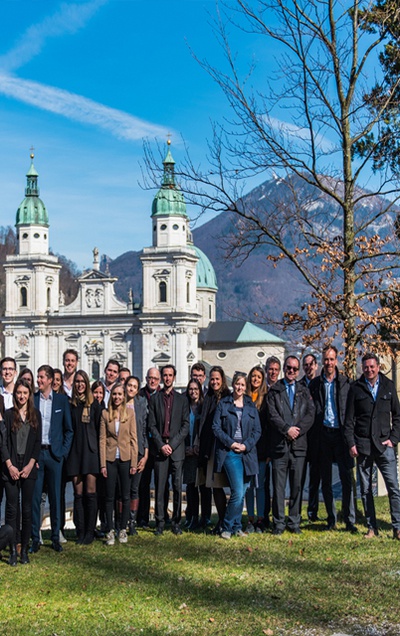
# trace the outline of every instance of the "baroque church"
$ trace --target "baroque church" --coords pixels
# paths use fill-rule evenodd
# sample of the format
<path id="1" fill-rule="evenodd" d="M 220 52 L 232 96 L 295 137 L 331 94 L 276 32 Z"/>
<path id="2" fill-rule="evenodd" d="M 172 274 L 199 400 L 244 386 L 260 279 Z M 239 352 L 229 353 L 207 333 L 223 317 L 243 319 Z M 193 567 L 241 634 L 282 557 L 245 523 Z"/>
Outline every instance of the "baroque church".
<path id="1" fill-rule="evenodd" d="M 175 179 L 174 168 L 175 164 L 168 146 L 161 186 L 153 201 L 151 216 L 152 246 L 144 248 L 141 254 L 143 285 L 141 304 L 135 305 L 132 299 L 126 304 L 116 297 L 114 286 L 117 279 L 99 270 L 99 249 L 93 248 L 93 266 L 78 279 L 79 287 L 77 297 L 67 306 L 59 286 L 60 265 L 56 256 L 49 254 L 49 215 L 43 202 L 39 197 L 38 174 L 31 159 L 24 199 L 18 209 L 16 217 L 17 253 L 6 258 L 6 309 L 4 321 L 5 355 L 16 359 L 18 369 L 28 367 L 35 371 L 42 364 L 61 367 L 63 352 L 68 348 L 76 349 L 79 356 L 79 364 L 93 380 L 101 377 L 108 359 L 115 358 L 140 378 L 144 378 L 148 367 L 173 363 L 177 370 L 176 385 L 186 386 L 191 365 L 200 360 L 209 365 L 221 364 L 230 376 L 237 369 L 248 371 L 254 364 L 263 364 L 269 355 L 284 356 L 284 341 L 257 326 L 245 321 L 227 322 L 216 321 L 217 280 L 209 258 L 193 244 L 185 201 Z"/>

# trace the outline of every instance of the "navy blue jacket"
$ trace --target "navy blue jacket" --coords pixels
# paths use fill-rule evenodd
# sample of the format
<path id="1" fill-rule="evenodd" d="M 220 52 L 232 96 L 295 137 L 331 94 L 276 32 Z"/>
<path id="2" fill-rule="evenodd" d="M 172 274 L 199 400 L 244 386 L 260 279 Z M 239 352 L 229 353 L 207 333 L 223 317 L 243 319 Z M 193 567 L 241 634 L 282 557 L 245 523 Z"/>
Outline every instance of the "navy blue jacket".
<path id="1" fill-rule="evenodd" d="M 238 421 L 236 410 L 232 394 L 220 400 L 215 413 L 212 429 L 216 438 L 215 461 L 215 472 L 221 472 L 226 455 L 231 450 L 231 446 L 235 441 L 234 437 Z M 259 470 L 256 445 L 261 435 L 261 428 L 258 411 L 250 397 L 244 395 L 243 412 L 241 423 L 242 429 L 242 443 L 246 446 L 246 450 L 242 455 L 244 470 L 246 476 L 257 475 Z"/>
<path id="2" fill-rule="evenodd" d="M 67 458 L 71 447 L 73 436 L 73 430 L 72 426 L 70 404 L 67 396 L 53 392 L 52 395 L 52 408 L 50 430 L 51 453 L 56 460 L 60 461 Z M 40 393 L 36 392 L 34 396 L 35 407 L 40 411 Z"/>

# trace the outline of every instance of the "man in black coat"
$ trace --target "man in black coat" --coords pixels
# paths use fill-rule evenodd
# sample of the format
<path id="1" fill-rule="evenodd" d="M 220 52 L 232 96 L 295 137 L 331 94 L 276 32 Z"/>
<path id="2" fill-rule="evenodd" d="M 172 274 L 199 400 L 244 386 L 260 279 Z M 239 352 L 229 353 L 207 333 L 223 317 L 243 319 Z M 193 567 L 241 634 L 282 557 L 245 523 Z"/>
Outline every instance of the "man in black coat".
<path id="1" fill-rule="evenodd" d="M 345 375 L 339 372 L 337 365 L 337 357 L 338 353 L 336 347 L 330 345 L 323 350 L 322 358 L 323 368 L 321 374 L 311 382 L 309 387 L 316 409 L 315 422 L 314 426 L 318 432 L 320 469 L 323 496 L 327 512 L 327 530 L 332 530 L 336 528 L 337 515 L 332 486 L 332 472 L 333 464 L 337 462 L 342 489 L 342 512 L 347 531 L 356 533 L 357 529 L 355 525 L 355 508 L 352 493 L 352 474 L 354 463 L 347 450 L 343 435 L 343 429 L 347 395 L 350 387 L 350 381 Z"/>
<path id="2" fill-rule="evenodd" d="M 310 522 L 318 521 L 319 495 L 320 481 L 319 442 L 319 430 L 314 423 L 307 433 L 307 451 L 302 480 L 302 500 L 308 464 L 309 471 L 307 517 Z M 309 389 L 312 380 L 317 376 L 318 364 L 316 356 L 311 353 L 307 353 L 303 357 L 302 364 L 304 375 L 299 382 Z"/>
<path id="3" fill-rule="evenodd" d="M 400 495 L 397 471 L 397 460 L 395 448 L 400 438 L 400 405 L 394 383 L 380 372 L 380 364 L 378 356 L 373 353 L 363 355 L 362 362 L 363 375 L 351 385 L 347 400 L 344 433 L 350 456 L 356 458 L 360 483 L 362 500 L 368 528 L 366 538 L 372 538 L 378 534 L 372 486 L 372 469 L 375 462 L 383 477 L 388 492 L 394 538 L 400 541 Z"/>
<path id="4" fill-rule="evenodd" d="M 295 356 L 288 356 L 284 363 L 284 378 L 275 383 L 269 390 L 267 397 L 267 425 L 269 429 L 268 454 L 272 459 L 273 499 L 272 506 L 274 525 L 273 534 L 278 535 L 282 534 L 285 528 L 285 489 L 287 477 L 289 475 L 290 494 L 289 503 L 288 530 L 296 534 L 300 534 L 301 483 L 307 449 L 307 432 L 314 422 L 314 406 L 308 389 L 296 381 L 300 367 L 300 360 Z"/>
<path id="5" fill-rule="evenodd" d="M 189 431 L 189 410 L 187 398 L 173 389 L 176 372 L 174 365 L 165 365 L 161 372 L 164 387 L 150 398 L 149 407 L 148 427 L 150 434 L 150 451 L 155 457 L 154 469 L 155 473 L 155 496 L 156 500 L 155 513 L 157 527 L 156 534 L 163 534 L 165 523 L 164 498 L 165 489 L 170 473 L 172 477 L 173 501 L 172 531 L 177 535 L 182 533 L 180 526 L 181 512 L 182 472 L 185 455 L 185 439 Z"/>

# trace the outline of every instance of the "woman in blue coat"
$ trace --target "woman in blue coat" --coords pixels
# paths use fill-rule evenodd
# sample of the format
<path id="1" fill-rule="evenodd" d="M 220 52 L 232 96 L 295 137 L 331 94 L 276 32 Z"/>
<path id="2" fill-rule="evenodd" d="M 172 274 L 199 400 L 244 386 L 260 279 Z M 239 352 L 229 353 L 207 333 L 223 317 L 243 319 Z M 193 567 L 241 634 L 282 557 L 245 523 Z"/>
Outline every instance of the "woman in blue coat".
<path id="1" fill-rule="evenodd" d="M 250 397 L 246 395 L 246 373 L 235 373 L 233 380 L 233 394 L 222 399 L 218 404 L 213 423 L 213 431 L 216 437 L 215 472 L 225 471 L 230 485 L 231 495 L 227 507 L 222 527 L 221 539 L 230 539 L 232 535 L 243 536 L 241 522 L 245 493 L 251 477 L 258 474 L 258 464 L 256 444 L 261 434 L 261 429 L 258 411 Z"/>

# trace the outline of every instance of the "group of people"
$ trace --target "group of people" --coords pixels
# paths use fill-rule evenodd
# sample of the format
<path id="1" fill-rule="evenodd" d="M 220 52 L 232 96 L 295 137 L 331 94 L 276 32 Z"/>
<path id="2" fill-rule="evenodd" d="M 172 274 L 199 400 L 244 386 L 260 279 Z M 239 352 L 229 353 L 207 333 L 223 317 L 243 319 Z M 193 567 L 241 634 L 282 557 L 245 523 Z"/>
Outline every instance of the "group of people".
<path id="1" fill-rule="evenodd" d="M 63 354 L 63 371 L 43 364 L 37 371 L 36 386 L 31 370 L 23 368 L 17 377 L 16 361 L 8 356 L 1 361 L 0 429 L 2 480 L 6 496 L 5 524 L 0 530 L 0 548 L 10 545 L 9 565 L 28 564 L 30 554 L 40 550 L 43 498 L 49 497 L 52 547 L 57 552 L 62 552 L 66 481 L 72 481 L 74 493 L 73 515 L 77 544 L 90 545 L 97 534 L 104 537 L 107 546 L 128 542 L 128 533 L 137 534 L 137 527 L 149 527 L 151 478 L 154 473 L 156 535 L 162 535 L 168 522 L 174 535 L 181 535 L 182 484 L 186 485 L 186 528 L 190 531 L 210 526 L 213 500 L 219 518 L 212 532 L 225 540 L 251 532 L 262 533 L 269 529 L 272 497 L 272 534 L 280 535 L 286 530 L 300 535 L 302 497 L 307 473 L 309 477 L 308 521 L 318 521 L 320 485 L 327 513 L 326 530 L 336 529 L 337 514 L 332 487 L 332 467 L 337 463 L 342 489 L 342 513 L 346 531 L 357 533 L 353 488 L 353 466 L 356 458 L 368 539 L 379 534 L 373 499 L 372 470 L 375 463 L 381 472 L 388 492 L 394 538 L 400 540 L 400 500 L 395 449 L 400 437 L 400 406 L 394 383 L 381 373 L 379 359 L 373 352 L 362 357 L 362 376 L 353 383 L 338 370 L 338 352 L 332 344 L 323 350 L 321 374 L 314 353 L 304 355 L 302 361 L 304 375 L 299 381 L 301 359 L 290 354 L 282 364 L 276 356 L 268 359 L 265 367 L 255 366 L 247 373 L 235 372 L 230 391 L 223 367 L 215 366 L 209 370 L 207 389 L 205 366 L 195 362 L 185 393 L 174 389 L 176 370 L 172 364 L 149 369 L 142 389 L 141 380 L 113 359 L 107 362 L 103 379 L 91 384 L 87 373 L 78 367 L 78 353 L 70 348 Z M 173 495 L 172 517 L 167 510 L 171 487 Z M 247 526 L 241 524 L 245 501 L 247 510 Z M 285 509 L 287 481 L 289 485 L 288 514 Z"/>

